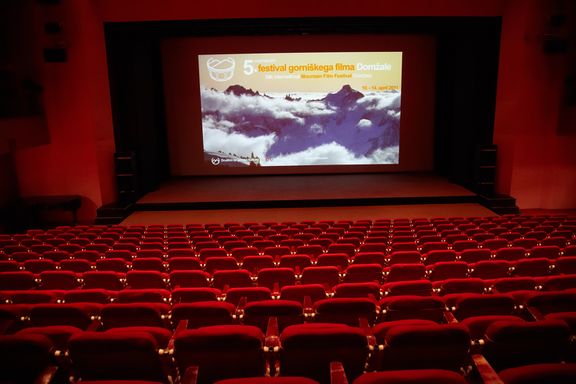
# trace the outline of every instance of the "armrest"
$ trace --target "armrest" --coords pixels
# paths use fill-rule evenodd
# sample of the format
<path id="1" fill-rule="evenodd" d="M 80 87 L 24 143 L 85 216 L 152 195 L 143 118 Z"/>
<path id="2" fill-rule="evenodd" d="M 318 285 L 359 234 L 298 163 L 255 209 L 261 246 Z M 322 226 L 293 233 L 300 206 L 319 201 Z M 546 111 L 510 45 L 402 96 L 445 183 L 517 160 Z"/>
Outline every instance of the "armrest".
<path id="1" fill-rule="evenodd" d="M 482 380 L 483 384 L 505 384 L 500 378 L 496 372 L 482 354 L 472 354 L 472 360 L 476 369 Z"/>
<path id="2" fill-rule="evenodd" d="M 343 365 L 341 362 L 336 361 L 330 363 L 330 384 L 348 384 L 348 382 Z"/>
<path id="3" fill-rule="evenodd" d="M 537 321 L 539 320 L 543 320 L 545 316 L 543 315 L 541 311 L 534 307 L 528 306 L 526 306 L 526 309 L 530 315 L 531 316 Z"/>
<path id="4" fill-rule="evenodd" d="M 303 299 L 303 313 L 305 318 L 310 318 L 314 317 L 314 311 L 312 303 L 312 300 L 310 296 L 306 295 Z"/>
<path id="5" fill-rule="evenodd" d="M 184 320 L 180 320 L 173 333 L 168 343 L 167 347 L 167 351 L 171 354 L 174 349 L 175 337 L 182 331 L 187 329 L 188 325 L 188 321 L 189 320 L 185 319 Z"/>
<path id="6" fill-rule="evenodd" d="M 444 318 L 448 324 L 453 323 L 458 323 L 458 321 L 452 312 L 448 310 L 445 310 L 444 313 Z"/>
<path id="7" fill-rule="evenodd" d="M 97 316 L 93 317 L 91 322 L 89 326 L 87 327 L 86 331 L 96 331 L 100 328 L 101 324 L 100 320 Z"/>
<path id="8" fill-rule="evenodd" d="M 279 332 L 278 318 L 274 316 L 270 316 L 268 320 L 265 338 L 265 344 L 269 351 L 277 352 L 280 347 Z"/>
<path id="9" fill-rule="evenodd" d="M 39 376 L 35 381 L 34 384 L 49 384 L 53 379 L 59 367 L 55 366 L 48 366 L 43 370 Z"/>
<path id="10" fill-rule="evenodd" d="M 238 320 L 240 320 L 242 319 L 244 315 L 244 311 L 247 303 L 247 298 L 246 296 L 242 296 L 239 301 L 235 311 L 235 313 L 233 317 Z"/>
<path id="11" fill-rule="evenodd" d="M 376 345 L 376 340 L 371 328 L 367 319 L 363 317 L 359 317 L 359 326 L 362 330 L 366 336 L 370 350 L 373 350 Z"/>
<path id="12" fill-rule="evenodd" d="M 183 377 L 181 379 L 181 384 L 196 384 L 198 379 L 198 373 L 199 367 L 197 366 L 191 366 L 186 369 L 186 370 Z"/>

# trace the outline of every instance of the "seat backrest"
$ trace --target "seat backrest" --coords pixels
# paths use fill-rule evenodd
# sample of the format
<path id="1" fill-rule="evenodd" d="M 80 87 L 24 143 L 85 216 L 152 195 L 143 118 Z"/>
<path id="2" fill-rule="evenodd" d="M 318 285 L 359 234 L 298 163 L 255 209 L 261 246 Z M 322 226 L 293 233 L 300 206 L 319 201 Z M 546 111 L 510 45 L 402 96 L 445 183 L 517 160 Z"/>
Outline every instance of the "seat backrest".
<path id="1" fill-rule="evenodd" d="M 387 297 L 380 300 L 381 314 L 381 318 L 385 321 L 392 321 L 410 319 L 432 320 L 438 323 L 442 322 L 444 318 L 445 304 L 441 298 L 433 296 L 417 296 L 406 295 L 400 296 Z"/>
<path id="2" fill-rule="evenodd" d="M 172 308 L 172 314 L 171 319 L 174 327 L 177 327 L 180 321 L 184 320 L 188 320 L 188 329 L 217 325 L 235 324 L 236 321 L 234 317 L 236 308 L 234 304 L 217 301 L 203 301 L 199 302 L 174 304 Z"/>
<path id="3" fill-rule="evenodd" d="M 266 358 L 263 350 L 264 336 L 263 332 L 257 327 L 245 325 L 221 325 L 179 332 L 175 337 L 174 346 L 174 359 L 180 372 L 185 372 L 188 367 L 194 366 L 198 367 L 198 382 L 213 382 L 228 378 L 255 377 L 264 376 L 266 368 Z"/>
<path id="4" fill-rule="evenodd" d="M 301 284 L 299 285 L 290 285 L 282 287 L 280 291 L 280 300 L 291 300 L 303 303 L 306 297 L 308 297 L 312 303 L 326 298 L 326 292 L 322 284 Z"/>
<path id="5" fill-rule="evenodd" d="M 486 331 L 485 344 L 482 352 L 495 370 L 499 371 L 503 369 L 531 364 L 560 362 L 565 359 L 570 340 L 570 331 L 568 325 L 560 320 L 541 320 L 543 321 L 529 322 L 503 321 L 492 324 Z"/>
<path id="6" fill-rule="evenodd" d="M 318 267 L 312 266 L 303 269 L 302 273 L 301 282 L 303 284 L 319 284 L 323 285 L 327 289 L 331 289 L 340 282 L 339 271 L 337 267 L 331 266 L 322 266 Z"/>
<path id="7" fill-rule="evenodd" d="M 86 332 L 72 336 L 69 341 L 69 354 L 76 374 L 82 381 L 97 380 L 141 380 L 165 382 L 169 380 L 165 372 L 165 368 L 157 351 L 158 347 L 156 339 L 150 334 L 146 332 L 137 332 Z"/>
<path id="8" fill-rule="evenodd" d="M 302 304 L 296 301 L 288 300 L 263 300 L 259 301 L 254 301 L 246 304 L 244 311 L 243 324 L 256 326 L 266 333 L 269 318 L 273 316 L 277 319 L 279 331 L 281 331 L 288 326 L 296 324 L 301 324 L 304 320 L 303 309 Z"/>
<path id="9" fill-rule="evenodd" d="M 45 336 L 37 334 L 18 334 L 16 335 L 0 335 L 0 376 L 0 382 L 20 384 L 37 382 L 45 369 L 52 365 L 52 342 Z"/>
<path id="10" fill-rule="evenodd" d="M 345 324 L 356 327 L 360 325 L 360 318 L 366 319 L 369 324 L 373 324 L 377 315 L 377 303 L 374 298 L 360 297 L 354 298 L 331 298 L 318 301 L 314 303 L 314 312 L 315 310 L 314 322 L 323 323 L 336 323 Z"/>
<path id="11" fill-rule="evenodd" d="M 366 336 L 360 328 L 353 327 L 342 324 L 320 323 L 303 324 L 288 327 L 281 333 L 280 337 L 282 348 L 280 359 L 283 375 L 308 377 L 323 383 L 330 383 L 330 363 L 334 361 L 342 362 L 348 380 L 352 381 L 363 373 L 368 353 L 368 348 Z"/>
<path id="12" fill-rule="evenodd" d="M 436 325 L 401 325 L 391 328 L 385 335 L 384 347 L 377 358 L 376 366 L 377 370 L 433 369 L 442 369 L 457 371 L 463 366 L 469 357 L 469 351 L 471 343 L 470 336 L 466 328 L 458 324 L 440 324 Z"/>
<path id="13" fill-rule="evenodd" d="M 107 329 L 130 326 L 143 326 L 164 327 L 169 324 L 165 318 L 170 310 L 170 305 L 161 303 L 114 303 L 103 305 L 101 313 L 101 320 L 103 328 Z"/>

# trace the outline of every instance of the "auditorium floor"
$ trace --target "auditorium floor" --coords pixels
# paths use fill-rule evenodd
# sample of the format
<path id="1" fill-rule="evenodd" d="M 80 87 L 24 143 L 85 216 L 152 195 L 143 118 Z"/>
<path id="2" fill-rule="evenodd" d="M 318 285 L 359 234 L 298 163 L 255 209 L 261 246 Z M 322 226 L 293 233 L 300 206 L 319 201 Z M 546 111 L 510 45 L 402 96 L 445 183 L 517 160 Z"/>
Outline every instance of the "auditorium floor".
<path id="1" fill-rule="evenodd" d="M 392 218 L 438 217 L 459 216 L 495 216 L 494 212 L 478 204 L 434 204 L 420 205 L 414 204 L 398 205 L 329 207 L 307 208 L 236 209 L 214 210 L 206 210 L 136 211 L 124 220 L 121 224 L 154 224 L 193 223 L 255 222 L 273 221 L 332 220 L 346 220 Z"/>

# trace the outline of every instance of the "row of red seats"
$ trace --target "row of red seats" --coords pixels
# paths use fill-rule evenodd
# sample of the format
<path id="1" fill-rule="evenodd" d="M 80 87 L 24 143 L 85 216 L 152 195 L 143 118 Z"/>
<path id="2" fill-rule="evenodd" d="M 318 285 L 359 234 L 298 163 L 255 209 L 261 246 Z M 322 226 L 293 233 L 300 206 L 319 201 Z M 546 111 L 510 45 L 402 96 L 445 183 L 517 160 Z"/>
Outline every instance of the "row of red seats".
<path id="1" fill-rule="evenodd" d="M 557 242 L 568 242 L 574 238 L 574 228 L 566 226 L 566 229 L 549 232 L 541 231 L 500 231 L 488 232 L 478 229 L 464 231 L 456 230 L 447 230 L 439 232 L 432 230 L 387 232 L 375 230 L 364 231 L 328 230 L 324 232 L 316 231 L 287 234 L 267 233 L 253 233 L 248 230 L 243 234 L 234 233 L 227 231 L 221 234 L 211 233 L 204 231 L 193 234 L 185 233 L 168 235 L 163 233 L 142 235 L 138 233 L 111 233 L 91 234 L 84 237 L 71 237 L 76 235 L 52 238 L 13 238 L 0 240 L 0 246 L 5 247 L 9 251 L 19 250 L 18 246 L 35 251 L 44 251 L 67 245 L 76 245 L 83 247 L 90 245 L 107 245 L 111 247 L 117 244 L 131 244 L 135 246 L 151 243 L 162 244 L 166 246 L 173 244 L 190 245 L 195 246 L 199 243 L 213 241 L 221 246 L 229 242 L 239 241 L 241 247 L 264 241 L 269 242 L 272 246 L 283 245 L 294 247 L 299 245 L 314 244 L 326 245 L 332 243 L 351 243 L 357 246 L 367 241 L 374 242 L 381 242 L 391 245 L 395 243 L 412 242 L 419 244 L 442 241 L 451 244 L 457 241 L 469 240 L 480 243 L 486 240 L 500 239 L 510 242 L 517 240 L 531 240 L 536 243 L 542 242 L 549 243 L 553 239 Z"/>
<path id="2" fill-rule="evenodd" d="M 259 349 L 270 352 L 281 350 L 281 354 L 272 358 L 279 359 L 280 374 L 311 377 L 321 382 L 328 382 L 326 364 L 340 360 L 350 380 L 359 377 L 365 369 L 381 371 L 400 369 L 415 369 L 432 368 L 458 371 L 480 357 L 470 355 L 471 347 L 480 346 L 482 353 L 497 371 L 538 362 L 574 361 L 574 348 L 569 339 L 574 333 L 574 314 L 547 312 L 541 302 L 572 303 L 570 310 L 574 311 L 574 293 L 565 292 L 561 298 L 556 294 L 540 294 L 531 298 L 528 307 L 535 305 L 541 315 L 554 315 L 533 323 L 512 314 L 502 315 L 502 302 L 495 303 L 496 296 L 488 306 L 481 306 L 479 299 L 488 297 L 463 297 L 456 304 L 475 310 L 469 317 L 459 314 L 462 323 L 439 325 L 429 319 L 431 312 L 421 305 L 411 310 L 402 300 L 409 302 L 418 298 L 397 298 L 397 308 L 386 307 L 387 312 L 403 311 L 405 316 L 371 326 L 364 324 L 359 328 L 349 325 L 342 325 L 343 319 L 337 315 L 349 314 L 345 322 L 351 321 L 359 314 L 357 302 L 329 299 L 319 303 L 316 309 L 319 323 L 287 325 L 291 322 L 270 326 L 270 319 L 289 319 L 294 314 L 284 311 L 272 316 L 259 310 L 251 312 L 248 303 L 244 310 L 245 322 L 252 312 L 258 319 L 256 327 L 223 325 L 187 331 L 181 329 L 172 335 L 160 323 L 152 321 L 151 313 L 158 313 L 161 304 L 141 304 L 131 305 L 113 304 L 101 306 L 99 317 L 106 325 L 107 332 L 81 332 L 89 328 L 94 313 L 85 317 L 81 326 L 61 326 L 62 321 L 68 324 L 94 308 L 84 304 L 76 306 L 37 305 L 31 309 L 30 316 L 38 323 L 18 331 L 18 335 L 44 335 L 75 362 L 76 340 L 87 336 L 92 360 L 103 361 L 93 358 L 95 350 L 110 353 L 111 344 L 102 341 L 118 338 L 130 345 L 130 340 L 120 336 L 144 333 L 154 342 L 155 350 L 171 350 L 178 366 L 178 338 L 192 334 L 212 335 L 211 342 L 196 340 L 196 347 L 204 353 L 227 346 L 225 335 L 241 333 L 232 344 L 238 347 L 238 338 L 244 340 L 248 337 L 245 331 L 260 335 Z M 204 365 L 221 363 L 214 355 L 207 360 L 179 366 L 181 373 L 193 365 L 201 375 L 216 374 Z M 97 375 L 87 374 L 79 366 L 76 373 L 86 379 L 120 378 L 107 376 L 112 372 L 100 366 L 91 368 Z M 289 363 L 281 359 L 291 347 L 299 344 L 307 358 Z M 196 320 L 201 317 L 193 304 L 188 307 L 180 324 L 192 321 L 192 328 L 197 326 Z M 318 316 L 323 303 L 346 304 L 337 311 L 329 307 L 324 317 Z M 250 371 L 250 374 L 233 372 L 232 376 L 263 376 L 265 371 Z M 479 306 L 493 315 L 478 317 Z M 137 376 L 148 370 L 127 370 Z M 357 355 L 362 350 L 361 359 L 349 360 L 350 356 Z M 3 337 L 0 341 L 0 346 L 5 346 L 4 341 L 13 339 Z M 127 354 L 125 348 L 111 350 Z M 74 308 L 79 312 L 80 316 L 72 316 Z M 263 323 L 268 337 L 264 339 Z M 344 338 L 334 338 L 336 333 Z"/>
<path id="3" fill-rule="evenodd" d="M 125 317 L 124 326 L 131 324 L 144 325 L 158 324 L 169 325 L 164 320 L 171 315 L 181 320 L 183 316 L 176 316 L 179 311 L 197 309 L 187 317 L 198 326 L 210 324 L 198 324 L 203 315 L 197 310 L 209 308 L 209 316 L 205 321 L 214 321 L 215 309 L 223 311 L 218 319 L 227 323 L 236 318 L 241 318 L 240 310 L 244 315 L 249 308 L 261 308 L 252 315 L 265 314 L 264 307 L 280 316 L 286 315 L 289 323 L 302 321 L 304 314 L 318 321 L 342 322 L 355 325 L 358 317 L 365 317 L 370 323 L 408 318 L 420 318 L 442 322 L 447 318 L 445 312 L 449 308 L 458 320 L 474 316 L 489 315 L 515 315 L 525 308 L 534 307 L 542 314 L 572 311 L 576 309 L 575 283 L 576 276 L 572 276 L 569 289 L 550 291 L 527 290 L 517 283 L 529 284 L 529 281 L 517 282 L 502 279 L 492 282 L 494 288 L 491 293 L 469 292 L 485 286 L 482 281 L 469 282 L 464 280 L 448 280 L 439 285 L 440 296 L 432 295 L 432 286 L 417 282 L 381 287 L 376 283 L 342 284 L 335 287 L 333 297 L 329 298 L 322 285 L 284 286 L 275 300 L 272 291 L 265 287 L 232 288 L 224 292 L 213 288 L 180 288 L 171 292 L 163 290 L 136 290 L 110 291 L 99 289 L 64 291 L 2 291 L 3 295 L 18 304 L 3 304 L 0 308 L 5 314 L 16 310 L 13 319 L 20 321 L 29 316 L 27 312 L 45 310 L 54 313 L 60 313 L 60 321 L 69 321 L 73 318 L 82 318 L 81 322 L 86 325 L 105 308 L 122 308 Z M 37 318 L 41 322 L 53 317 L 42 312 Z M 83 316 L 72 316 L 71 308 L 84 312 Z M 509 290 L 502 294 L 498 289 L 502 287 Z M 512 289 L 512 284 L 516 284 L 516 289 Z M 381 290 L 385 295 L 380 298 Z"/>
<path id="4" fill-rule="evenodd" d="M 117 290 L 127 287 L 136 289 L 151 288 L 168 289 L 180 287 L 197 287 L 212 286 L 217 288 L 234 287 L 265 286 L 271 288 L 299 284 L 319 284 L 329 289 L 340 283 L 368 282 L 387 283 L 425 279 L 435 281 L 457 278 L 468 278 L 493 279 L 509 277 L 544 277 L 576 273 L 576 257 L 564 257 L 554 260 L 543 258 L 528 258 L 511 262 L 503 260 L 488 260 L 469 264 L 461 261 L 447 262 L 438 262 L 427 266 L 421 263 L 395 264 L 384 268 L 379 264 L 353 264 L 343 269 L 333 265 L 323 266 L 306 266 L 302 269 L 285 267 L 261 268 L 255 273 L 239 268 L 234 259 L 227 257 L 222 258 L 209 258 L 207 262 L 214 261 L 210 271 L 197 268 L 176 269 L 168 273 L 152 270 L 128 270 L 124 261 L 115 259 L 102 259 L 95 264 L 104 270 L 89 270 L 81 273 L 67 270 L 43 270 L 36 274 L 29 270 L 6 272 L 0 272 L 0 290 L 53 289 L 99 288 Z M 33 265 L 37 262 L 44 266 L 44 260 L 33 260 L 26 262 Z"/>
<path id="5" fill-rule="evenodd" d="M 311 266 L 338 266 L 342 271 L 352 265 L 363 264 L 377 264 L 383 267 L 399 264 L 423 264 L 428 266 L 441 262 L 459 262 L 471 264 L 486 261 L 518 261 L 524 259 L 546 259 L 567 261 L 576 256 L 576 246 L 562 250 L 554 246 L 540 246 L 528 252 L 520 248 L 502 248 L 493 252 L 485 249 L 465 250 L 459 253 L 453 250 L 433 250 L 423 255 L 416 251 L 398 251 L 388 255 L 381 252 L 361 252 L 351 257 L 345 253 L 287 254 L 276 256 L 258 254 L 255 250 L 243 248 L 237 249 L 230 255 L 219 249 L 206 249 L 197 256 L 192 252 L 175 252 L 166 261 L 158 255 L 150 257 L 153 253 L 147 252 L 134 255 L 126 251 L 109 251 L 103 255 L 95 252 L 83 251 L 71 255 L 66 253 L 50 251 L 43 254 L 25 253 L 12 254 L 7 260 L 0 260 L 0 272 L 27 270 L 37 273 L 48 270 L 69 270 L 77 272 L 84 272 L 91 269 L 105 270 L 117 265 L 115 271 L 124 272 L 131 269 L 138 270 L 155 270 L 161 272 L 184 269 L 204 269 L 211 273 L 218 269 L 216 261 L 221 262 L 221 269 L 247 269 L 255 273 L 264 268 L 283 267 L 302 269 Z"/>

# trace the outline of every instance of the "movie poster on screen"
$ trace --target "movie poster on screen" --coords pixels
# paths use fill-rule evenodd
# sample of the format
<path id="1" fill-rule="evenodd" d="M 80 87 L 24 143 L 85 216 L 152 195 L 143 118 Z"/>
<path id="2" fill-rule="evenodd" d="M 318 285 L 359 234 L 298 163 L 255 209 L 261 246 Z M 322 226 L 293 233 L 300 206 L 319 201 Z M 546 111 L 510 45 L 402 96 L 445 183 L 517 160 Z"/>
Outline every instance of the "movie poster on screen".
<path id="1" fill-rule="evenodd" d="M 399 152 L 402 66 L 402 52 L 326 52 L 320 53 L 225 54 L 219 55 L 198 55 L 199 68 L 204 161 L 215 167 L 259 167 L 292 166 L 399 164 Z"/>

